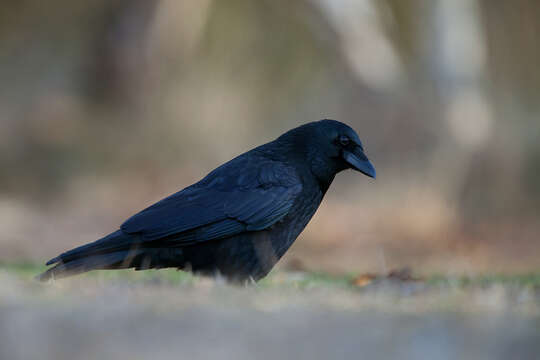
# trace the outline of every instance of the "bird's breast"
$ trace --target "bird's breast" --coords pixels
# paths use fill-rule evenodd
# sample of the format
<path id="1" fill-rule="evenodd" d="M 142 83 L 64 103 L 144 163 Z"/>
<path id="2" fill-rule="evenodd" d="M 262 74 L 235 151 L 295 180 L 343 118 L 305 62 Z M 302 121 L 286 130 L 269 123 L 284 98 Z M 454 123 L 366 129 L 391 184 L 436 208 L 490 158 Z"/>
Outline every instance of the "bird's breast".
<path id="1" fill-rule="evenodd" d="M 320 205 L 324 194 L 320 191 L 307 191 L 309 192 L 301 193 L 289 212 L 282 220 L 274 225 L 272 231 L 272 241 L 274 249 L 279 259 L 283 255 L 292 244 L 307 225 Z"/>

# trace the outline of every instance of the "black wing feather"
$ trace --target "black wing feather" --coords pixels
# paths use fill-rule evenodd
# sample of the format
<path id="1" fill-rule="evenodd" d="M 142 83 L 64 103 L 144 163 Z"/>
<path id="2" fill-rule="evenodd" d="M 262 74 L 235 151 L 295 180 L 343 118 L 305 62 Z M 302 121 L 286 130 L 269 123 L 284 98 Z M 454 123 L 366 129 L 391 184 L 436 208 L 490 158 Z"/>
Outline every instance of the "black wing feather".
<path id="1" fill-rule="evenodd" d="M 140 247 L 154 247 L 153 241 L 160 241 L 159 246 L 181 247 L 198 242 L 224 238 L 248 231 L 259 231 L 267 228 L 283 218 L 288 213 L 303 188 L 294 170 L 281 163 L 268 161 L 259 161 L 261 166 L 247 166 L 238 158 L 215 170 L 198 183 L 191 186 L 162 200 L 133 216 L 121 225 L 121 229 L 96 241 L 68 251 L 49 261 L 48 265 L 61 261 L 65 263 L 79 258 L 128 250 Z"/>
<path id="2" fill-rule="evenodd" d="M 237 172 L 219 168 L 198 183 L 166 198 L 133 216 L 121 225 L 121 229 L 125 234 L 140 234 L 145 242 L 170 237 L 178 245 L 227 237 L 246 231 L 255 231 L 267 228 L 284 217 L 291 208 L 302 187 L 294 171 L 277 162 L 266 162 L 248 173 L 240 172 L 240 176 L 233 177 Z M 241 169 L 247 168 L 238 164 L 230 164 Z M 233 174 L 225 178 L 220 173 Z"/>

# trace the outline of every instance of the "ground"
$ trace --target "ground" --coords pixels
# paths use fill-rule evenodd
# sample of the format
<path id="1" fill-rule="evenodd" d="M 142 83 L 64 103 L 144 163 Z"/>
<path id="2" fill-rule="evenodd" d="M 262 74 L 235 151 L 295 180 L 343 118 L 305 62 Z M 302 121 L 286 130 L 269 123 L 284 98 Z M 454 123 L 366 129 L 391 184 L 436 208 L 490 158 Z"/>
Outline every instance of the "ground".
<path id="1" fill-rule="evenodd" d="M 333 276 L 327 274 L 277 271 L 256 285 L 230 287 L 220 279 L 201 278 L 172 270 L 138 272 L 130 271 L 103 271 L 43 284 L 32 279 L 43 267 L 26 264 L 2 264 L 0 272 L 0 359 L 154 359 L 328 359 L 332 358 L 397 359 L 535 359 L 540 350 L 540 274 L 507 276 L 457 277 L 434 276 L 418 279 L 404 270 L 381 276 L 369 274 Z"/>

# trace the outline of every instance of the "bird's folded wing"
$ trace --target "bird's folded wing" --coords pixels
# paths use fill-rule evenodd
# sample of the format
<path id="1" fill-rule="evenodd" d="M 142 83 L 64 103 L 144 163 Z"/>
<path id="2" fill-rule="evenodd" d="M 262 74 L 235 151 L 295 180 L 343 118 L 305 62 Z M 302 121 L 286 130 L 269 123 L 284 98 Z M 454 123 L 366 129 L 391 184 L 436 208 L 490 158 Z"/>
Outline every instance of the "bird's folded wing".
<path id="1" fill-rule="evenodd" d="M 255 176 L 240 176 L 233 183 L 226 186 L 213 186 L 215 182 L 210 179 L 183 190 L 166 198 L 135 215 L 122 224 L 121 231 L 130 234 L 140 234 L 143 242 L 166 238 L 170 239 L 179 245 L 228 237 L 246 231 L 254 231 L 266 229 L 284 217 L 289 211 L 302 188 L 301 182 L 290 179 L 280 179 L 275 176 L 267 177 L 267 171 Z M 246 179 L 250 179 L 251 184 L 245 184 Z M 276 172 L 276 174 L 288 174 L 281 172 Z"/>

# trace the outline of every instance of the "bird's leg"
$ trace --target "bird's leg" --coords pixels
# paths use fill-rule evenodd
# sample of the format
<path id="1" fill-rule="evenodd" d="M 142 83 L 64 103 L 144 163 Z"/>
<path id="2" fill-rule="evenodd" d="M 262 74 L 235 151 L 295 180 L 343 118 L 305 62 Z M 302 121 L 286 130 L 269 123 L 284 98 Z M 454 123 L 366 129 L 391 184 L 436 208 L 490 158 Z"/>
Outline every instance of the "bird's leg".
<path id="1" fill-rule="evenodd" d="M 216 270 L 214 273 L 214 280 L 216 283 L 217 284 L 221 285 L 226 284 L 226 279 L 221 273 L 219 270 Z"/>
<path id="2" fill-rule="evenodd" d="M 252 276 L 249 276 L 244 282 L 244 287 L 247 288 L 252 286 L 256 288 L 260 287 L 258 285 Z"/>

